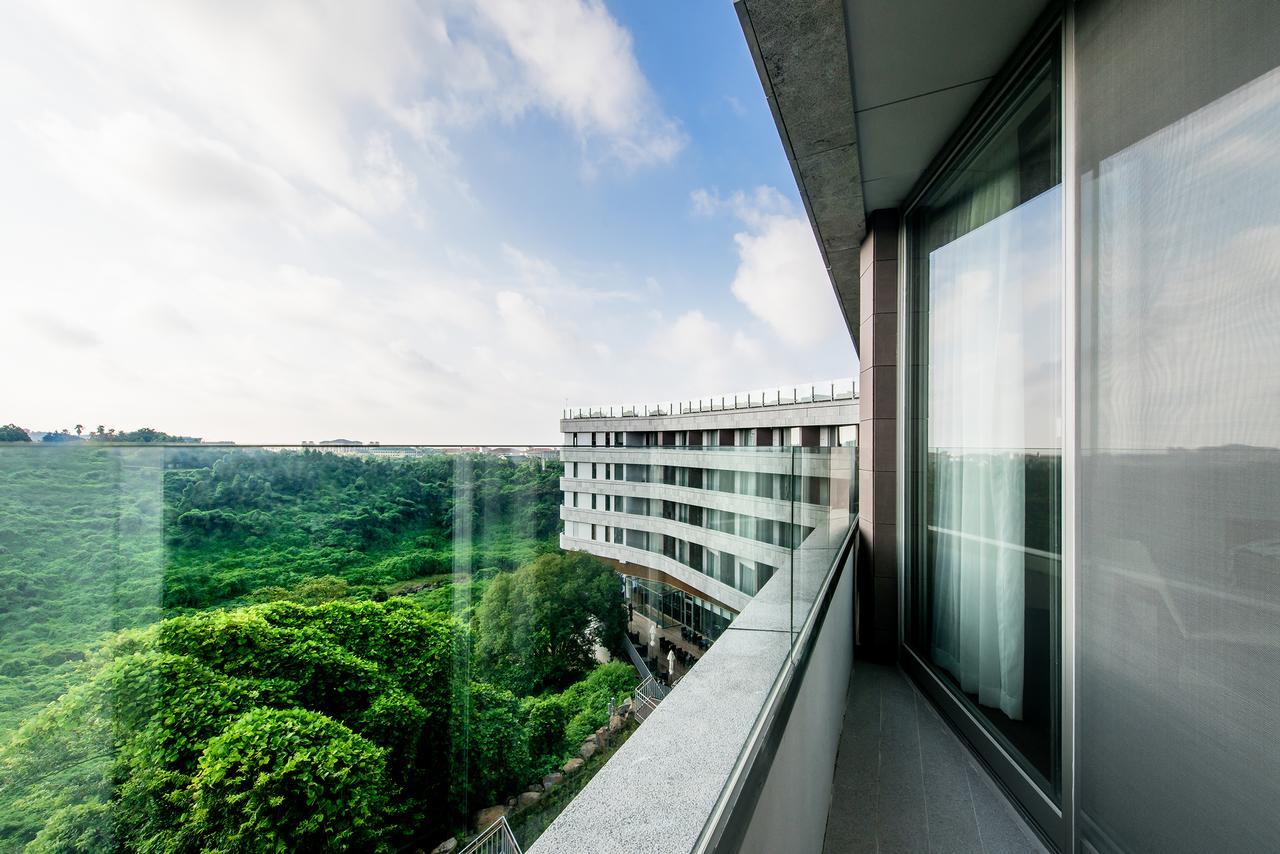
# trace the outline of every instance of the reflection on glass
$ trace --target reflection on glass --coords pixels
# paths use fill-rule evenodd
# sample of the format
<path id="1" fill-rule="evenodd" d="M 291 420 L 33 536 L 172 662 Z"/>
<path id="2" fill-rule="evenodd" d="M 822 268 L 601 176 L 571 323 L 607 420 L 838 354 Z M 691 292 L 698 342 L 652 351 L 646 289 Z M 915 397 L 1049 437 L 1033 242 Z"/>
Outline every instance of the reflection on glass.
<path id="1" fill-rule="evenodd" d="M 1100 850 L 1203 851 L 1280 851 L 1280 467 L 1280 30 L 1280 7 L 1273 2 L 1243 1 L 1179 9 L 1185 39 L 1167 37 L 1168 8 L 1119 2 L 1082 3 L 1080 95 L 1095 119 L 1080 129 L 1082 312 L 1080 523 L 1078 785 L 1082 835 Z M 1248 34 L 1248 38 L 1203 39 L 1208 32 Z M 1176 77 L 1197 85 L 1148 85 Z"/>
<path id="2" fill-rule="evenodd" d="M 989 723 L 996 733 L 1052 790 L 1058 783 L 1056 729 L 1060 546 L 1062 229 L 1056 67 L 1047 61 L 988 131 L 918 205 L 911 219 L 917 365 L 915 397 L 913 527 L 914 582 L 909 641 Z"/>
<path id="3" fill-rule="evenodd" d="M 638 682 L 623 649 L 627 612 L 613 568 L 587 555 L 557 550 L 561 464 L 533 453 L 485 454 L 388 447 L 277 448 L 118 446 L 103 438 L 57 443 L 0 442 L 0 851 L 363 851 L 428 849 L 468 829 L 477 811 L 513 798 L 578 754 L 584 736 L 609 723 L 613 708 Z M 514 832 L 526 848 L 552 816 L 531 808 L 511 815 Z M 526 637 L 560 631 L 546 646 Z M 615 661 L 597 663 L 600 648 L 611 650 Z M 602 753 L 580 778 L 608 759 Z"/>

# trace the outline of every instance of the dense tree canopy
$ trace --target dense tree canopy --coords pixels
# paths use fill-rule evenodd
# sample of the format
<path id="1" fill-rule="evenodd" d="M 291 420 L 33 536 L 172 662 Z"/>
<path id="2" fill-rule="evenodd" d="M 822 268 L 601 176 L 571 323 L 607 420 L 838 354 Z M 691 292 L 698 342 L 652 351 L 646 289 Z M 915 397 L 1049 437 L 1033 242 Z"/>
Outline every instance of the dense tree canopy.
<path id="1" fill-rule="evenodd" d="M 289 848 L 363 847 L 374 835 L 385 841 L 420 833 L 442 835 L 474 804 L 522 786 L 529 773 L 527 742 L 516 698 L 507 691 L 467 682 L 463 666 L 469 641 L 465 627 L 402 598 L 384 602 L 335 602 L 317 606 L 277 603 L 171 618 L 149 628 L 121 633 L 87 665 L 88 678 L 26 724 L 0 755 L 0 798 L 42 799 L 41 786 L 55 777 L 52 799 L 70 794 L 62 775 L 97 769 L 98 778 L 80 789 L 96 793 L 93 803 L 106 806 L 119 843 L 130 849 L 209 848 L 219 838 L 233 849 L 293 840 Z M 38 813 L 9 819 L 39 820 Z"/>
<path id="2" fill-rule="evenodd" d="M 470 811 L 503 800 L 567 759 L 637 681 L 629 665 L 593 666 L 592 649 L 622 631 L 618 581 L 605 565 L 583 556 L 555 556 L 559 466 L 489 457 L 388 459 L 217 448 L 128 448 L 72 442 L 59 450 L 15 445 L 0 456 L 0 850 L 378 850 L 434 842 L 464 825 Z M 473 609 L 511 614 L 505 657 L 474 667 Z"/>
<path id="3" fill-rule="evenodd" d="M 11 423 L 0 426 L 0 442 L 31 442 L 31 437 L 26 431 Z"/>

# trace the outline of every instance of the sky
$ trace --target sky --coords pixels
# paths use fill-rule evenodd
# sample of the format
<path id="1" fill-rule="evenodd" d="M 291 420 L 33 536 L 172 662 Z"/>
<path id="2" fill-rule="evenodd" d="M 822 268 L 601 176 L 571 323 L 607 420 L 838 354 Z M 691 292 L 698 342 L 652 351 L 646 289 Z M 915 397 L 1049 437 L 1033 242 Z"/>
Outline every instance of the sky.
<path id="1" fill-rule="evenodd" d="M 425 2 L 112 2 L 67 4 L 17 1 L 0 5 L 0 351 L 5 361 L 0 420 L 38 429 L 148 426 L 211 440 L 276 443 L 345 438 L 386 443 L 527 444 L 556 442 L 563 406 L 679 399 L 857 375 L 857 362 L 730 1 L 606 3 L 595 0 L 437 0 Z"/>

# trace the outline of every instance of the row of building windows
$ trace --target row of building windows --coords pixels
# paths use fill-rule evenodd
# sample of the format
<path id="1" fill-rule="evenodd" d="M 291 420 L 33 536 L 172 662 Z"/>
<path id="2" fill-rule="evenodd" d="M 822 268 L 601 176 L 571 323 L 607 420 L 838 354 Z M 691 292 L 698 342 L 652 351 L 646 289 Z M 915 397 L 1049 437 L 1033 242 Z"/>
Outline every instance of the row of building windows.
<path id="1" fill-rule="evenodd" d="M 571 462 L 567 474 L 576 479 L 583 479 L 589 472 L 590 478 L 639 483 L 655 483 L 787 501 L 796 500 L 806 503 L 825 506 L 830 504 L 830 479 L 824 476 L 794 475 L 681 466 L 627 463 L 593 463 Z"/>
<path id="2" fill-rule="evenodd" d="M 852 444 L 855 440 L 855 425 L 829 426 L 742 428 L 684 431 L 647 431 L 577 432 L 568 434 L 570 446 L 678 447 L 834 447 Z"/>
<path id="3" fill-rule="evenodd" d="M 751 515 L 660 499 L 650 499 L 575 492 L 565 494 L 567 506 L 592 509 L 663 518 L 761 542 L 790 548 L 799 546 L 813 529 L 799 524 L 756 517 Z"/>
<path id="4" fill-rule="evenodd" d="M 710 548 L 668 535 L 610 526 L 571 521 L 565 521 L 565 532 L 568 536 L 600 542 L 620 544 L 628 547 L 660 554 L 749 595 L 754 595 L 777 571 L 776 567 L 761 562 L 742 560 L 731 553 Z"/>

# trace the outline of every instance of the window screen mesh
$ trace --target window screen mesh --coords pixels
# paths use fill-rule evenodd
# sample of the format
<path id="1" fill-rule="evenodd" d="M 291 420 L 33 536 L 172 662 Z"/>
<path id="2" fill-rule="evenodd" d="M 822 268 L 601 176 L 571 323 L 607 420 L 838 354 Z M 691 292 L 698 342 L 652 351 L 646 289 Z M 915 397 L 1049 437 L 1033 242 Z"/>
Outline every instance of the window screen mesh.
<path id="1" fill-rule="evenodd" d="M 1078 4 L 1077 33 L 1081 239 L 1081 522 L 1078 615 L 1078 784 L 1081 833 L 1100 851 L 1280 851 L 1280 67 L 1280 5 L 1274 2 L 1104 1 Z"/>

